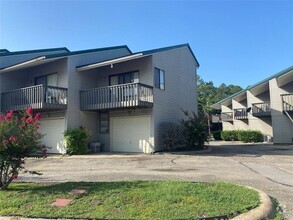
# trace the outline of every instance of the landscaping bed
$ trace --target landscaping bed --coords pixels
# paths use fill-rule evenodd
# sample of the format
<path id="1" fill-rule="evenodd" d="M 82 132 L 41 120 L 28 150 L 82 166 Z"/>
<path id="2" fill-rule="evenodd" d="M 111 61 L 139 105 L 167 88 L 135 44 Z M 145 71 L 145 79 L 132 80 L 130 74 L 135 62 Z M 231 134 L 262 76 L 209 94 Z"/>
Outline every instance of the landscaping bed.
<path id="1" fill-rule="evenodd" d="M 129 182 L 99 182 L 95 183 L 77 182 L 41 184 L 42 183 L 17 183 L 11 184 L 7 190 L 0 191 L 0 215 L 5 216 L 15 215 L 29 217 L 89 218 L 106 219 L 104 218 L 115 219 L 182 219 L 196 219 L 204 217 L 225 216 L 231 217 L 260 205 L 258 193 L 253 190 L 240 186 L 228 183 L 206 183 L 171 181 L 131 181 Z M 57 199 L 69 199 L 70 203 L 60 207 L 55 205 Z"/>

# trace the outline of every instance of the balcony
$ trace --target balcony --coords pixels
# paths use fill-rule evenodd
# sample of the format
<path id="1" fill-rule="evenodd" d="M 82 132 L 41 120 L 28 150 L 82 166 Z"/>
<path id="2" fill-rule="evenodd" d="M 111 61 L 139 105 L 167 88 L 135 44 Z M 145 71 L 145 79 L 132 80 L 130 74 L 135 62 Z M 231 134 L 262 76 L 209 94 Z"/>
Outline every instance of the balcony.
<path id="1" fill-rule="evenodd" d="M 270 102 L 264 102 L 260 103 L 253 103 L 252 106 L 252 115 L 255 117 L 260 117 L 258 118 L 265 117 L 270 117 L 271 115 L 271 111 Z"/>
<path id="2" fill-rule="evenodd" d="M 81 110 L 93 111 L 97 110 L 116 109 L 127 108 L 140 107 L 144 107 L 148 108 L 153 106 L 153 88 L 150 86 L 138 83 L 129 83 L 131 84 L 126 84 L 97 88 L 85 90 L 80 92 L 80 98 L 81 104 L 80 106 Z"/>
<path id="3" fill-rule="evenodd" d="M 293 94 L 284 94 L 282 95 L 281 95 L 283 103 L 283 111 L 290 113 L 293 113 Z"/>
<path id="4" fill-rule="evenodd" d="M 237 108 L 239 109 L 234 109 L 234 119 L 240 120 L 244 120 L 248 119 L 248 115 L 247 110 L 246 108 Z"/>
<path id="5" fill-rule="evenodd" d="M 233 122 L 233 112 L 222 112 L 221 114 L 221 118 L 223 122 Z"/>
<path id="6" fill-rule="evenodd" d="M 2 105 L 1 107 L 1 111 L 4 112 L 11 110 L 16 111 L 26 110 L 29 106 L 30 108 L 42 111 L 58 110 L 62 110 L 67 109 L 67 89 L 58 87 L 48 86 L 42 85 L 33 86 L 4 92 L 1 95 L 1 101 Z"/>

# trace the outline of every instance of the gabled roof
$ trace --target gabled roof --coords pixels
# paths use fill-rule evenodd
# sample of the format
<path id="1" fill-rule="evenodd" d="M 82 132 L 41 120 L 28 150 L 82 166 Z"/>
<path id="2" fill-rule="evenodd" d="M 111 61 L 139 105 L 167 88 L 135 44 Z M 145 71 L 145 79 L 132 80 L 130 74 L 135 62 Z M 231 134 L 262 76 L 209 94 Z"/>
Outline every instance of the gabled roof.
<path id="1" fill-rule="evenodd" d="M 4 53 L 0 53 L 0 56 L 4 56 L 19 55 L 25 54 L 38 53 L 44 52 L 57 51 L 64 50 L 68 52 L 71 52 L 65 47 L 61 47 L 59 48 L 40 49 L 34 50 L 19 51 L 11 52 L 6 49 L 2 49 L 2 50 L 6 50 L 8 52 Z"/>
<path id="2" fill-rule="evenodd" d="M 0 54 L 3 54 L 11 52 L 10 51 L 6 49 L 0 49 Z"/>
<path id="3" fill-rule="evenodd" d="M 54 60 L 68 57 L 69 56 L 83 54 L 89 53 L 102 51 L 113 50 L 117 49 L 124 48 L 129 51 L 130 54 L 133 54 L 132 53 L 129 48 L 125 45 L 121 46 L 120 46 L 101 48 L 87 50 L 83 50 L 71 52 L 68 50 L 70 52 L 63 53 L 51 54 L 42 56 L 38 56 L 22 62 L 5 67 L 0 69 L 0 73 L 2 72 L 6 72 L 13 69 L 18 68 L 23 68 L 27 66 L 28 65 L 32 65 L 33 62 L 34 64 L 42 62 L 43 63 L 52 60 Z M 49 49 L 46 51 L 51 50 L 53 49 Z"/>
<path id="4" fill-rule="evenodd" d="M 200 65 L 193 52 L 189 44 L 187 43 L 185 44 L 176 45 L 172 46 L 166 47 L 155 49 L 145 51 L 137 52 L 138 53 L 142 53 L 144 55 L 148 55 L 150 54 L 162 52 L 170 50 L 184 47 L 188 47 L 188 48 L 190 51 L 192 55 L 196 62 L 197 62 L 198 66 Z"/>
<path id="5" fill-rule="evenodd" d="M 127 45 L 123 45 L 121 46 L 117 46 L 101 48 L 92 49 L 76 51 L 64 53 L 56 54 L 46 55 L 47 60 L 49 58 L 65 57 L 69 56 L 82 54 L 95 52 L 111 50 L 120 49 L 124 48 L 124 49 L 128 50 L 129 53 L 132 54 L 131 50 L 129 49 Z"/>
<path id="6" fill-rule="evenodd" d="M 233 98 L 245 92 L 263 84 L 268 82 L 272 79 L 277 78 L 293 70 L 293 66 L 291 66 L 277 73 L 272 75 L 257 83 L 251 86 L 248 86 L 247 88 L 240 91 L 226 98 L 225 98 L 218 102 L 210 106 L 213 108 L 214 108 L 228 100 Z"/>

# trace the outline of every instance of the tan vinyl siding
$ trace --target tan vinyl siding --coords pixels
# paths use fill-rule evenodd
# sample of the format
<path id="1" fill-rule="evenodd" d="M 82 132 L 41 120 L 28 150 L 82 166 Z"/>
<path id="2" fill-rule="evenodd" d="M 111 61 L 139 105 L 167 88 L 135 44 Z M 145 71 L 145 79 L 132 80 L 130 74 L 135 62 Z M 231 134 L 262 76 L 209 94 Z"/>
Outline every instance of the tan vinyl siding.
<path id="1" fill-rule="evenodd" d="M 165 71 L 165 90 L 154 88 L 154 104 L 153 111 L 154 115 L 152 119 L 154 124 L 155 144 L 156 151 L 162 149 L 163 146 L 161 137 L 160 126 L 162 123 L 169 122 L 178 123 L 178 120 L 184 117 L 182 110 L 194 111 L 197 112 L 196 80 L 196 71 L 197 65 L 190 52 L 187 47 L 179 48 L 153 54 L 153 75 L 154 73 L 154 68 L 158 68 Z"/>

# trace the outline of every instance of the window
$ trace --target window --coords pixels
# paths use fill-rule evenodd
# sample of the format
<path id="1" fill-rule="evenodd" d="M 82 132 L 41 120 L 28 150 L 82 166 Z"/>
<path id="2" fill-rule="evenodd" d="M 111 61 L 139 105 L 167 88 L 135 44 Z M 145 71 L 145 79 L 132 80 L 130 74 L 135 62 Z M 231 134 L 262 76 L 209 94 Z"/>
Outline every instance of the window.
<path id="1" fill-rule="evenodd" d="M 133 72 L 123 73 L 119 74 L 110 76 L 109 82 L 110 80 L 110 86 L 114 85 L 130 83 L 137 83 L 139 82 L 138 73 L 137 71 Z"/>
<path id="2" fill-rule="evenodd" d="M 109 133 L 109 113 L 107 112 L 100 112 L 99 115 L 99 131 L 101 134 L 105 134 Z"/>
<path id="3" fill-rule="evenodd" d="M 57 86 L 57 73 L 53 73 L 53 74 L 46 75 L 38 77 L 35 78 L 35 85 L 41 85 L 41 84 L 49 86 Z"/>
<path id="4" fill-rule="evenodd" d="M 162 69 L 155 68 L 155 87 L 163 90 L 165 89 L 165 71 L 161 70 Z"/>

